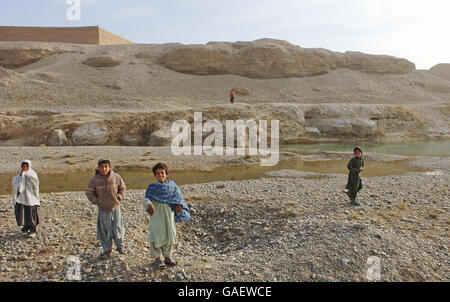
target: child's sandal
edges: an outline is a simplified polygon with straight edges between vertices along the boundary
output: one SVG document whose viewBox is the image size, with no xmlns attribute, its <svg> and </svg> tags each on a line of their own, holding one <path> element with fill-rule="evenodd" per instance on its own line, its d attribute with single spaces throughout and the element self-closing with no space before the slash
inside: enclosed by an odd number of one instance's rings
<svg viewBox="0 0 450 302">
<path fill-rule="evenodd" d="M 174 261 L 170 259 L 171 260 L 164 260 L 164 264 L 169 267 L 173 267 L 177 265 L 177 262 L 174 262 Z"/>
<path fill-rule="evenodd" d="M 154 266 L 160 269 L 164 269 L 166 267 L 165 262 L 162 261 L 162 260 L 158 260 L 153 262 Z"/>
</svg>

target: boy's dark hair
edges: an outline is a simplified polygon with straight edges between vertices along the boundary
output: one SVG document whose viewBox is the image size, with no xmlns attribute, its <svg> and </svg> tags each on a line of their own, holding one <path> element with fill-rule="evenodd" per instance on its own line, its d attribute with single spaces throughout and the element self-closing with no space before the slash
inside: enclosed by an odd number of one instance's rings
<svg viewBox="0 0 450 302">
<path fill-rule="evenodd" d="M 101 159 L 98 161 L 98 167 L 100 167 L 100 165 L 104 163 L 108 164 L 108 165 L 111 169 L 111 162 L 109 160 Z"/>
<path fill-rule="evenodd" d="M 166 164 L 164 163 L 157 163 L 152 169 L 152 170 L 155 176 L 156 174 L 156 170 L 161 169 L 165 170 L 167 176 L 168 174 L 168 168 Z"/>
<path fill-rule="evenodd" d="M 358 150 L 362 153 L 362 150 L 358 147 L 356 147 L 353 149 L 354 153 Z"/>
</svg>

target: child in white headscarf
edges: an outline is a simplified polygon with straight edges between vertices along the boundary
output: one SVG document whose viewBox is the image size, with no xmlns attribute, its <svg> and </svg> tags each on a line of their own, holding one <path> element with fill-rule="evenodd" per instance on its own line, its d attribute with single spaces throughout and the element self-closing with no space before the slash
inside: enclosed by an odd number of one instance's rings
<svg viewBox="0 0 450 302">
<path fill-rule="evenodd" d="M 37 174 L 32 168 L 32 164 L 30 160 L 22 160 L 20 166 L 20 171 L 12 180 L 13 193 L 13 197 L 12 197 L 15 209 L 15 215 L 18 226 L 23 226 L 21 230 L 22 234 L 26 235 L 29 233 L 29 237 L 35 237 L 37 230 L 37 226 L 39 225 L 41 218 L 39 191 L 39 180 Z"/>
</svg>

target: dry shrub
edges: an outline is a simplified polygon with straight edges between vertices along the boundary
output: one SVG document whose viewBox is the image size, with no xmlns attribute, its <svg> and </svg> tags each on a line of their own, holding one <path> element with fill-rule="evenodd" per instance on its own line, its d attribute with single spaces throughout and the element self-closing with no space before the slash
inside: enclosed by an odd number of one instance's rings
<svg viewBox="0 0 450 302">
<path fill-rule="evenodd" d="M 65 162 L 66 163 L 72 165 L 74 165 L 76 162 L 74 160 L 70 159 L 66 159 Z"/>
<path fill-rule="evenodd" d="M 406 203 L 400 203 L 396 205 L 397 207 L 401 209 L 405 209 L 408 208 L 409 205 Z"/>
<path fill-rule="evenodd" d="M 395 106 L 392 108 L 397 115 L 399 119 L 409 121 L 413 121 L 417 122 L 420 126 L 425 126 L 425 121 L 420 115 L 417 111 L 398 106 Z"/>
<path fill-rule="evenodd" d="M 46 246 L 48 247 L 44 247 L 40 249 L 39 249 L 37 253 L 42 255 L 46 255 L 54 253 L 54 249 L 51 247 Z"/>
<path fill-rule="evenodd" d="M 380 211 L 380 216 L 389 221 L 392 220 L 399 219 L 403 217 L 398 213 L 393 211 L 382 211 L 381 213 Z"/>
<path fill-rule="evenodd" d="M 350 215 L 350 219 L 351 218 L 356 220 L 360 218 L 360 215 L 356 214 L 357 213 L 353 213 Z"/>
<path fill-rule="evenodd" d="M 209 198 L 209 196 L 205 194 L 187 194 L 183 196 L 186 201 L 190 201 L 195 200 L 195 201 L 204 200 Z"/>
<path fill-rule="evenodd" d="M 435 213 L 431 213 L 429 214 L 430 218 L 435 219 L 437 219 L 439 215 Z"/>
</svg>

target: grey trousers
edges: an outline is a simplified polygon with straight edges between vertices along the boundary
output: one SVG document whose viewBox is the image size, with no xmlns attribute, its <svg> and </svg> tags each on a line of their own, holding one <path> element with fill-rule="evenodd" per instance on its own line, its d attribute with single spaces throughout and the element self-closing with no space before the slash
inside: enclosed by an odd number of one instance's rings
<svg viewBox="0 0 450 302">
<path fill-rule="evenodd" d="M 162 255 L 167 258 L 172 258 L 173 246 L 173 244 L 172 243 L 168 243 L 165 245 L 159 248 L 156 248 L 154 242 L 151 242 L 150 245 L 150 252 L 151 258 L 155 258 L 155 259 L 162 256 Z"/>
<path fill-rule="evenodd" d="M 31 230 L 31 232 L 36 232 L 39 224 L 41 220 L 41 211 L 40 206 L 27 206 L 16 202 L 15 207 L 15 213 L 16 221 L 18 226 L 23 226 L 23 230 Z"/>
<path fill-rule="evenodd" d="M 115 245 L 119 248 L 119 247 L 123 247 L 125 236 L 125 229 L 122 218 L 120 208 L 119 206 L 117 209 L 111 212 L 98 211 L 97 232 L 97 239 L 101 241 L 102 247 L 104 251 L 109 251 L 112 247 L 112 241 L 114 240 Z"/>
</svg>

